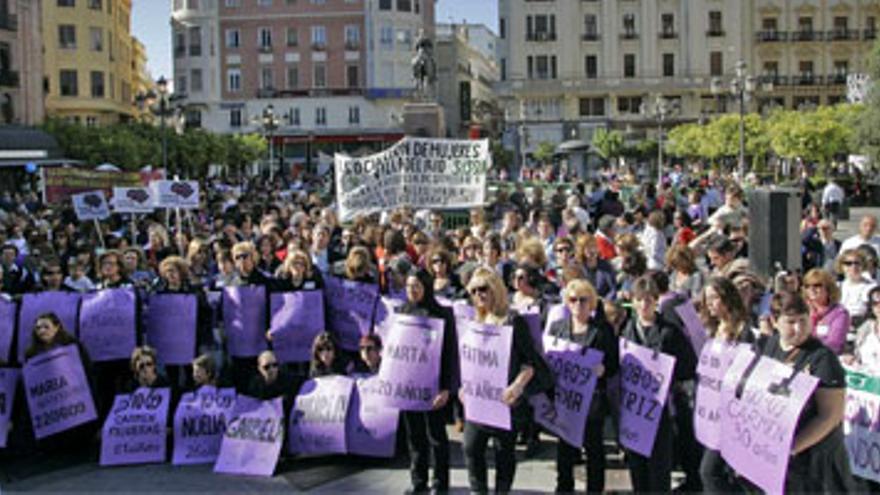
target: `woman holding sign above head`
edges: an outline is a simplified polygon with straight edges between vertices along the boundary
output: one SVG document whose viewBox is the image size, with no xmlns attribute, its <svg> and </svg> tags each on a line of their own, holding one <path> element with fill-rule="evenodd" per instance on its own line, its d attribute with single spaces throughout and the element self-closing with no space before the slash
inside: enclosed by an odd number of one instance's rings
<svg viewBox="0 0 880 495">
<path fill-rule="evenodd" d="M 479 267 L 472 274 L 467 287 L 475 312 L 475 319 L 477 323 L 512 327 L 512 341 L 507 378 L 507 387 L 501 390 L 500 401 L 510 408 L 514 428 L 506 430 L 472 421 L 466 407 L 466 420 L 464 430 L 464 452 L 468 470 L 470 490 L 477 493 L 488 493 L 486 451 L 490 438 L 494 438 L 496 473 L 495 491 L 499 493 L 509 492 L 512 488 L 516 467 L 515 446 L 517 426 L 524 424 L 528 414 L 525 396 L 548 392 L 553 387 L 553 378 L 545 362 L 536 350 L 524 319 L 516 313 L 509 311 L 507 291 L 501 278 L 491 268 Z M 459 394 L 463 403 L 467 403 L 463 386 Z"/>
<path fill-rule="evenodd" d="M 617 374 L 619 366 L 619 355 L 618 339 L 610 325 L 596 312 L 599 302 L 599 297 L 594 287 L 587 280 L 574 280 L 567 285 L 563 292 L 563 300 L 570 313 L 570 317 L 553 322 L 549 330 L 549 338 L 562 339 L 581 345 L 584 349 L 593 348 L 603 353 L 602 361 L 593 372 L 599 377 L 586 420 L 585 432 L 582 444 L 587 453 L 587 493 L 602 493 L 605 488 L 605 455 L 603 443 L 603 430 L 606 417 L 610 411 L 606 393 L 606 378 Z M 557 479 L 556 492 L 574 492 L 574 478 L 573 474 L 575 462 L 580 455 L 580 446 L 574 447 L 561 440 L 557 443 L 557 456 L 556 461 Z"/>
</svg>

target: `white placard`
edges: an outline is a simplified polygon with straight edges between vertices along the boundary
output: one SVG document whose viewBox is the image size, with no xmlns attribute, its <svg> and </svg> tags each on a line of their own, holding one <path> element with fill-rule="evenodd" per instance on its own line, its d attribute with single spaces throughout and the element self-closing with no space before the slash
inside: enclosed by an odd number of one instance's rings
<svg viewBox="0 0 880 495">
<path fill-rule="evenodd" d="M 113 196 L 111 202 L 113 209 L 116 213 L 150 213 L 154 211 L 153 198 L 153 191 L 148 187 L 113 187 Z"/>
<path fill-rule="evenodd" d="M 173 209 L 177 208 L 182 209 L 197 209 L 199 206 L 199 185 L 197 181 L 190 181 L 182 180 L 178 181 L 170 180 L 162 180 L 160 181 L 152 181 L 150 185 L 153 190 L 154 203 L 156 207 Z"/>
<path fill-rule="evenodd" d="M 77 194 L 71 196 L 76 215 L 80 221 L 101 220 L 108 218 L 111 214 L 103 190 L 97 190 L 88 192 Z"/>
</svg>

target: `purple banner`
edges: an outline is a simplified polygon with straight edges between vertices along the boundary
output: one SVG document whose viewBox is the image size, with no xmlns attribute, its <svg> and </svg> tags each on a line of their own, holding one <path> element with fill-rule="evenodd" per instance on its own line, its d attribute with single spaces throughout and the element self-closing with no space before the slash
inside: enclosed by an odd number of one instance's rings
<svg viewBox="0 0 880 495">
<path fill-rule="evenodd" d="M 232 420 L 228 423 L 214 468 L 215 473 L 267 476 L 273 475 L 280 453 L 284 435 L 284 427 L 283 398 L 266 401 L 262 401 L 244 396 L 238 396 L 234 407 Z"/>
<path fill-rule="evenodd" d="M 508 326 L 496 326 L 478 323 L 471 320 L 458 320 L 458 345 L 461 380 L 460 392 L 465 410 L 466 420 L 506 430 L 511 430 L 511 409 L 501 399 L 502 393 L 508 386 L 508 378 L 512 340 L 512 328 Z"/>
<path fill-rule="evenodd" d="M 695 352 L 699 357 L 709 337 L 705 329 L 692 301 L 688 300 L 687 302 L 676 307 L 675 311 L 682 320 L 684 327 L 685 333 Z"/>
<path fill-rule="evenodd" d="M 557 304 L 550 307 L 547 313 L 547 319 L 544 328 L 544 334 L 549 334 L 550 326 L 557 321 L 565 319 L 570 316 L 570 312 L 565 304 Z"/>
<path fill-rule="evenodd" d="M 795 430 L 802 410 L 818 383 L 818 379 L 805 373 L 798 373 L 791 380 L 792 368 L 778 361 L 762 356 L 747 380 L 740 396 L 736 395 L 745 372 L 755 355 L 749 351 L 739 351 L 722 382 L 722 396 L 721 421 L 724 426 L 721 433 L 721 454 L 732 469 L 768 493 L 783 493 Z M 784 388 L 786 393 L 772 393 L 771 388 L 775 390 Z"/>
<path fill-rule="evenodd" d="M 172 461 L 173 465 L 185 465 L 215 462 L 219 454 L 221 442 L 232 415 L 236 400 L 235 389 L 220 389 L 210 386 L 203 386 L 196 391 L 183 394 L 174 416 L 174 447 Z"/>
<path fill-rule="evenodd" d="M 703 346 L 696 372 L 698 376 L 694 412 L 694 422 L 695 434 L 698 441 L 708 448 L 719 451 L 721 447 L 721 431 L 722 427 L 720 410 L 722 402 L 721 395 L 721 383 L 727 371 L 737 354 L 738 346 L 714 339 Z"/>
<path fill-rule="evenodd" d="M 159 363 L 166 365 L 188 365 L 194 359 L 196 350 L 196 337 L 198 317 L 198 300 L 196 294 L 153 294 L 148 298 L 146 334 L 147 343 L 156 349 Z"/>
<path fill-rule="evenodd" d="M 0 368 L 0 448 L 6 448 L 11 416 L 13 408 L 16 388 L 20 372 L 18 369 L 10 368 Z"/>
<path fill-rule="evenodd" d="M 26 349 L 30 345 L 33 328 L 38 316 L 45 313 L 52 312 L 58 316 L 66 331 L 74 336 L 78 333 L 77 318 L 77 312 L 81 294 L 56 291 L 41 292 L 24 294 L 21 301 L 21 308 L 18 321 L 18 352 L 19 362 L 24 363 Z"/>
<path fill-rule="evenodd" d="M 36 438 L 41 439 L 59 432 L 64 431 L 96 419 L 97 415 L 93 399 L 85 373 L 79 351 L 76 345 L 68 345 L 38 355 L 30 359 L 23 368 L 23 375 L 28 405 Z"/>
<path fill-rule="evenodd" d="M 656 435 L 671 384 L 675 361 L 674 357 L 620 338 L 620 415 L 619 438 L 621 446 L 647 457 L 651 456 Z"/>
<path fill-rule="evenodd" d="M 4 294 L 0 294 L 0 363 L 11 362 L 10 356 L 13 337 L 15 331 L 16 315 L 16 303 Z"/>
<path fill-rule="evenodd" d="M 299 292 L 275 293 L 270 294 L 270 313 L 271 317 L 269 331 L 276 356 L 282 363 L 299 362 L 308 362 L 311 358 L 311 346 L 316 336 L 325 330 L 323 293 L 319 291 L 297 291 Z"/>
<path fill-rule="evenodd" d="M 79 338 L 93 361 L 128 360 L 136 344 L 136 297 L 133 289 L 107 289 L 83 295 L 79 321 Z"/>
<path fill-rule="evenodd" d="M 347 453 L 346 436 L 346 421 L 354 387 L 354 380 L 348 376 L 334 375 L 312 379 L 304 383 L 297 396 L 290 417 L 289 437 L 290 441 L 290 452 L 295 454 L 316 455 Z"/>
<path fill-rule="evenodd" d="M 256 357 L 259 353 L 268 348 L 265 333 L 267 321 L 266 314 L 266 289 L 262 286 L 242 286 L 238 287 L 226 287 L 223 292 L 223 317 L 229 355 L 236 357 Z"/>
<path fill-rule="evenodd" d="M 579 448 L 583 445 L 585 425 L 593 398 L 598 378 L 594 370 L 602 364 L 603 353 L 593 349 L 585 349 L 581 345 L 562 339 L 544 337 L 545 358 L 555 376 L 555 397 L 551 403 L 546 394 L 538 394 L 531 397 L 530 402 L 534 409 L 534 420 L 569 444 Z"/>
<path fill-rule="evenodd" d="M 327 326 L 337 337 L 343 350 L 357 351 L 360 337 L 371 333 L 374 311 L 379 295 L 379 288 L 377 284 L 355 282 L 334 277 L 327 277 L 324 290 L 327 303 Z"/>
<path fill-rule="evenodd" d="M 407 411 L 428 411 L 432 409 L 433 400 L 439 391 L 440 360 L 444 335 L 444 321 L 439 319 L 397 314 L 393 314 L 390 318 L 388 334 L 383 342 L 382 359 L 379 371 L 376 392 L 385 406 Z"/>
<path fill-rule="evenodd" d="M 399 419 L 399 411 L 395 409 L 386 407 L 380 403 L 381 398 L 376 393 L 379 383 L 378 376 L 356 378 L 355 389 L 351 399 L 346 426 L 346 441 L 348 453 L 358 455 L 388 458 L 394 457 Z"/>
<path fill-rule="evenodd" d="M 160 463 L 165 461 L 166 453 L 166 436 L 168 413 L 170 405 L 170 388 L 151 389 L 147 388 L 139 388 L 134 393 L 117 395 L 112 408 L 102 428 L 100 466 L 107 466 L 152 463 Z"/>
</svg>

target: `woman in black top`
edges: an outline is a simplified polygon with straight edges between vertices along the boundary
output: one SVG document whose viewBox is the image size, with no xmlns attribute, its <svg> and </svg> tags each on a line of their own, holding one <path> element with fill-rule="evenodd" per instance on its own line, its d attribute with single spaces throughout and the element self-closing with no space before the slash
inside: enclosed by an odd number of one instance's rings
<svg viewBox="0 0 880 495">
<path fill-rule="evenodd" d="M 158 371 L 156 350 L 148 346 L 142 346 L 134 348 L 130 360 L 130 369 L 133 375 L 133 379 L 126 390 L 133 392 L 139 388 L 162 388 L 169 387 L 168 380 Z M 169 408 L 169 412 L 173 409 L 174 408 Z"/>
<path fill-rule="evenodd" d="M 415 493 L 428 491 L 428 461 L 433 458 L 434 466 L 433 478 L 430 488 L 435 491 L 444 492 L 449 491 L 449 443 L 446 431 L 446 406 L 449 401 L 452 378 L 457 372 L 457 351 L 455 322 L 452 310 L 442 306 L 436 301 L 433 290 L 434 280 L 426 270 L 418 270 L 410 273 L 406 279 L 406 291 L 407 301 L 397 308 L 398 313 L 431 318 L 442 320 L 444 324 L 444 332 L 441 352 L 438 395 L 433 399 L 433 410 L 427 412 L 413 411 L 403 411 L 403 419 L 408 433 L 407 437 L 411 460 L 410 469 L 412 485 L 411 490 Z"/>
<path fill-rule="evenodd" d="M 340 364 L 339 353 L 339 348 L 333 336 L 328 332 L 324 332 L 316 336 L 312 348 L 312 357 L 309 374 L 310 378 L 313 378 L 338 374 L 344 374 Z"/>
<path fill-rule="evenodd" d="M 284 262 L 278 269 L 276 273 L 276 277 L 272 284 L 272 290 L 276 292 L 288 292 L 304 290 L 319 290 L 323 289 L 324 285 L 323 279 L 320 273 L 313 265 L 310 256 L 303 250 L 298 249 L 293 251 L 288 252 Z"/>
<path fill-rule="evenodd" d="M 603 443 L 603 431 L 605 420 L 610 410 L 606 393 L 607 377 L 615 375 L 619 367 L 619 354 L 618 339 L 610 325 L 602 318 L 596 318 L 595 312 L 599 299 L 595 289 L 587 280 L 574 280 L 567 285 L 563 294 L 565 303 L 571 316 L 553 323 L 549 330 L 549 336 L 570 341 L 588 348 L 595 349 L 603 353 L 603 361 L 595 370 L 598 380 L 587 419 L 583 444 L 587 455 L 587 493 L 603 493 L 605 486 L 605 455 Z M 556 492 L 574 492 L 574 479 L 573 472 L 576 458 L 580 456 L 580 448 L 573 447 L 561 440 L 557 444 L 557 457 L 556 461 L 557 479 Z"/>
</svg>

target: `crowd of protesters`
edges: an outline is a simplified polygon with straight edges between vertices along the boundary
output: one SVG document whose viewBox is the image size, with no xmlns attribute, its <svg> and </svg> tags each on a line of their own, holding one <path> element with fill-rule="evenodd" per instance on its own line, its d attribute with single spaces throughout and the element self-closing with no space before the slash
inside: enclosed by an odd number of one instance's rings
<svg viewBox="0 0 880 495">
<path fill-rule="evenodd" d="M 676 357 L 674 380 L 651 456 L 625 452 L 635 492 L 669 492 L 673 469 L 686 473 L 681 491 L 720 493 L 754 488 L 725 464 L 718 452 L 703 450 L 694 438 L 692 416 L 697 358 L 672 307 L 691 298 L 711 338 L 752 345 L 757 352 L 802 369 L 806 366 L 821 381 L 797 427 L 788 479 L 792 491 L 845 491 L 853 488 L 842 437 L 844 374 L 841 362 L 880 374 L 880 288 L 876 285 L 880 247 L 876 217 L 861 218 L 858 234 L 842 242 L 834 237 L 836 215 L 806 196 L 801 227 L 802 267 L 785 267 L 767 278 L 749 270 L 749 215 L 742 186 L 717 174 L 675 168 L 659 186 L 609 171 L 590 183 L 569 183 L 547 190 L 503 183 L 486 207 L 470 210 L 468 221 L 453 226 L 442 211 L 403 209 L 378 213 L 340 224 L 327 197 L 253 182 L 231 184 L 213 180 L 202 183 L 202 206 L 178 220 L 161 212 L 136 218 L 117 215 L 102 223 L 104 247 L 90 223 L 79 223 L 69 205 L 44 205 L 32 194 L 7 194 L 0 198 L 0 276 L 6 297 L 47 290 L 83 292 L 130 286 L 140 293 L 198 293 L 198 356 L 191 366 L 158 367 L 154 349 L 139 345 L 128 362 L 89 363 L 100 410 L 106 414 L 115 395 L 139 387 L 171 386 L 176 395 L 202 385 L 224 383 L 260 400 L 284 396 L 288 409 L 300 383 L 313 376 L 377 372 L 383 345 L 377 334 L 364 336 L 356 353 L 343 351 L 332 328 L 317 337 L 309 363 L 281 363 L 270 350 L 253 360 L 229 357 L 224 351 L 224 335 L 206 294 L 228 287 L 259 284 L 271 291 L 321 290 L 328 276 L 379 285 L 382 294 L 406 294 L 399 312 L 442 319 L 446 327 L 435 411 L 402 413 L 409 449 L 413 492 L 449 490 L 449 422 L 462 431 L 471 491 L 486 492 L 486 447 L 494 439 L 497 491 L 509 491 L 514 485 L 516 442 L 526 443 L 528 456 L 542 447 L 525 396 L 551 391 L 553 378 L 517 311 L 536 307 L 546 321 L 551 307 L 562 303 L 570 315 L 551 324 L 548 333 L 605 353 L 582 449 L 557 443 L 557 492 L 574 491 L 574 467 L 586 455 L 588 493 L 605 490 L 605 442 L 617 407 L 607 385 L 618 370 L 618 340 L 624 339 Z M 478 321 L 514 327 L 510 384 L 501 398 L 513 408 L 514 430 L 508 432 L 465 421 L 454 390 L 455 316 L 441 301 L 469 300 Z M 77 341 L 53 313 L 38 317 L 26 358 Z M 14 419 L 10 448 L 30 452 L 42 446 L 27 437 L 26 411 Z"/>
</svg>

